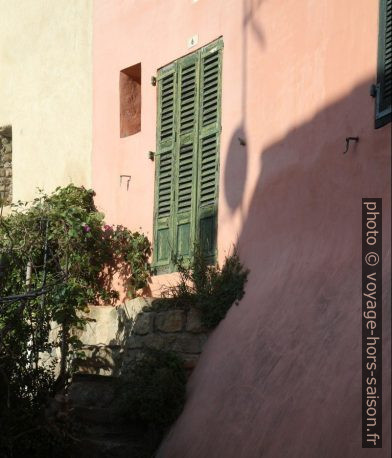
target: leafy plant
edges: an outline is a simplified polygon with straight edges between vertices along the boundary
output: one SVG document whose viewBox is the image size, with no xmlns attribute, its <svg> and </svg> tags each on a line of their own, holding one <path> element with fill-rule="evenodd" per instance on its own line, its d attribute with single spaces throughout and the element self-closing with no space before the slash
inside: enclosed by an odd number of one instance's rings
<svg viewBox="0 0 392 458">
<path fill-rule="evenodd" d="M 186 375 L 183 362 L 175 353 L 146 347 L 132 365 L 126 379 L 126 384 L 124 388 L 127 419 L 133 422 L 162 429 L 170 425 L 178 416 L 181 412 L 185 401 Z"/>
<path fill-rule="evenodd" d="M 180 308 L 192 306 L 200 310 L 202 324 L 208 328 L 215 328 L 225 316 L 230 307 L 234 304 L 238 305 L 245 293 L 245 286 L 249 272 L 241 263 L 236 249 L 226 258 L 221 269 L 219 265 L 210 265 L 200 249 L 196 247 L 194 251 L 194 256 L 190 264 L 186 264 L 179 260 L 177 264 L 180 280 L 176 286 L 167 288 L 162 299 L 158 299 L 154 305 L 158 308 L 167 308 L 168 306 Z"/>
<path fill-rule="evenodd" d="M 151 348 L 145 348 L 133 363 L 122 384 L 119 397 L 122 401 L 124 418 L 139 430 L 140 444 L 137 456 L 148 457 L 154 456 L 154 452 L 159 445 L 166 430 L 176 419 L 182 411 L 185 402 L 186 386 L 186 374 L 183 361 L 175 353 Z"/>
<path fill-rule="evenodd" d="M 75 328 L 83 328 L 86 323 L 87 304 L 112 303 L 118 298 L 118 292 L 112 288 L 113 275 L 119 273 L 130 296 L 146 285 L 149 274 L 150 243 L 143 234 L 130 231 L 122 226 L 110 226 L 104 223 L 104 215 L 97 211 L 94 202 L 94 191 L 70 185 L 63 188 L 58 188 L 50 196 L 42 193 L 30 203 L 19 202 L 12 206 L 12 214 L 0 218 L 0 360 L 1 405 L 2 419 L 9 418 L 9 436 L 1 434 L 0 445 L 11 451 L 29 436 L 29 422 L 25 419 L 40 417 L 47 397 L 64 388 L 69 377 L 72 358 L 80 353 L 81 341 L 71 332 Z M 55 378 L 55 361 L 49 366 L 43 363 L 43 354 L 52 354 L 56 348 L 60 348 L 59 372 Z M 51 331 L 54 322 L 59 330 L 57 335 Z"/>
</svg>

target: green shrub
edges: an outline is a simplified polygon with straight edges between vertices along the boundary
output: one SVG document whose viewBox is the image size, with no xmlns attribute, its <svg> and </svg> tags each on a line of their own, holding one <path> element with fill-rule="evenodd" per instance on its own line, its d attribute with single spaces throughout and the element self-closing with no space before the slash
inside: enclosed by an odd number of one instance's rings
<svg viewBox="0 0 392 458">
<path fill-rule="evenodd" d="M 183 362 L 175 353 L 150 348 L 145 350 L 135 361 L 127 375 L 127 382 L 122 388 L 125 398 L 126 416 L 129 421 L 155 430 L 162 431 L 174 422 L 183 409 L 186 390 L 186 374 Z"/>
<path fill-rule="evenodd" d="M 110 303 L 116 300 L 118 293 L 112 287 L 113 275 L 119 272 L 130 295 L 146 284 L 149 273 L 150 242 L 142 233 L 130 231 L 122 226 L 110 226 L 104 223 L 104 215 L 97 211 L 94 202 L 94 191 L 70 185 L 47 195 L 42 193 L 30 203 L 19 202 L 12 206 L 12 213 L 5 217 L 0 213 L 0 428 L 0 456 L 48 456 L 45 444 L 50 447 L 53 442 L 43 419 L 45 404 L 52 395 L 65 387 L 70 375 L 72 358 L 80 354 L 81 341 L 71 332 L 75 328 L 83 328 L 88 320 L 83 314 L 88 304 Z M 59 375 L 55 377 L 54 365 L 43 367 L 42 360 L 43 352 L 50 353 L 58 347 L 61 353 Z M 58 323 L 59 335 L 54 342 L 50 335 L 51 325 Z M 18 451 L 32 449 L 27 455 Z"/>
<path fill-rule="evenodd" d="M 180 308 L 192 306 L 200 310 L 202 323 L 208 328 L 216 327 L 233 304 L 237 305 L 245 293 L 245 286 L 249 272 L 241 263 L 236 249 L 226 258 L 221 269 L 218 265 L 209 265 L 201 251 L 196 247 L 192 262 L 187 265 L 179 260 L 177 265 L 180 276 L 180 280 L 178 284 L 165 290 L 162 298 L 155 301 L 153 308 Z"/>
</svg>

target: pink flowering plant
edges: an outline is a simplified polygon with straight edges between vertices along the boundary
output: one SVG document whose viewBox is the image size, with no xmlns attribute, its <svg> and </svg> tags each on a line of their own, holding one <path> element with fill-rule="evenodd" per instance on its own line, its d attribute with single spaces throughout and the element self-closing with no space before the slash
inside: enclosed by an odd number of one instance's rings
<svg viewBox="0 0 392 458">
<path fill-rule="evenodd" d="M 96 209 L 94 202 L 94 191 L 72 185 L 58 189 L 51 195 L 42 194 L 30 203 L 19 203 L 13 206 L 13 213 L 2 220 L 0 227 L 0 250 L 4 253 L 12 251 L 10 258 L 10 267 L 6 272 L 13 278 L 10 282 L 3 280 L 0 286 L 0 295 L 8 294 L 18 288 L 22 288 L 24 280 L 26 265 L 30 262 L 34 268 L 30 284 L 39 283 L 42 273 L 39 267 L 42 263 L 42 247 L 45 243 L 45 230 L 40 226 L 48 224 L 47 236 L 51 257 L 51 263 L 46 270 L 46 276 L 59 275 L 60 271 L 67 276 L 68 280 L 73 282 L 75 287 L 84 291 L 78 300 L 78 304 L 112 303 L 119 295 L 112 287 L 113 275 L 117 273 L 122 278 L 124 287 L 129 296 L 134 296 L 137 290 L 146 286 L 150 272 L 149 259 L 151 252 L 151 245 L 146 236 L 139 232 L 133 232 L 121 225 L 110 225 L 105 223 L 103 214 Z"/>
<path fill-rule="evenodd" d="M 15 403 L 8 408 L 10 415 L 20 416 L 18 409 L 35 402 L 42 404 L 42 399 L 55 389 L 65 385 L 69 377 L 71 356 L 80 356 L 81 343 L 72 331 L 76 328 L 83 328 L 88 320 L 85 313 L 89 304 L 112 304 L 118 299 L 118 293 L 113 287 L 113 276 L 120 277 L 129 296 L 135 295 L 137 290 L 146 286 L 150 273 L 149 259 L 151 252 L 150 241 L 141 232 L 133 232 L 122 226 L 113 226 L 105 223 L 103 214 L 98 211 L 94 203 L 94 191 L 72 185 L 56 189 L 51 195 L 42 193 L 30 203 L 19 202 L 13 205 L 11 213 L 0 218 L 0 372 L 7 383 L 0 391 L 7 394 L 7 399 L 14 399 Z M 56 346 L 60 348 L 60 372 L 56 379 L 54 370 L 43 367 L 40 361 L 43 352 L 51 353 Z M 58 323 L 60 331 L 58 340 L 53 342 L 48 338 L 52 322 Z"/>
</svg>

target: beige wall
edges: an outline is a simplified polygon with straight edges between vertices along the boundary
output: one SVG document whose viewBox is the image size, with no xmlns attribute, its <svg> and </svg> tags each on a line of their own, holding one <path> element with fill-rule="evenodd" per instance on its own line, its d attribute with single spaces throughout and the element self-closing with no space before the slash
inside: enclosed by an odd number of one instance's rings
<svg viewBox="0 0 392 458">
<path fill-rule="evenodd" d="M 91 86 L 92 72 L 91 42 L 92 38 L 92 0 L 0 0 L 0 125 L 11 124 L 13 131 L 13 201 L 24 200 L 34 197 L 37 186 L 51 192 L 56 186 L 72 182 L 90 186 L 90 162 L 92 139 L 92 90 Z"/>
</svg>

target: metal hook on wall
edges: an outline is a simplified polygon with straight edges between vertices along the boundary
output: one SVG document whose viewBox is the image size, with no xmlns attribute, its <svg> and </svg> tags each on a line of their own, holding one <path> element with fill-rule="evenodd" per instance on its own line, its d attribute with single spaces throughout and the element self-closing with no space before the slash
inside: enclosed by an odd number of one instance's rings
<svg viewBox="0 0 392 458">
<path fill-rule="evenodd" d="M 127 178 L 127 192 L 129 188 L 130 179 L 131 181 L 131 176 L 129 175 L 120 175 L 120 187 L 122 183 L 122 178 Z"/>
<path fill-rule="evenodd" d="M 346 154 L 348 150 L 349 149 L 350 141 L 354 141 L 356 144 L 359 140 L 359 137 L 346 137 L 346 150 L 342 153 L 345 154 Z"/>
</svg>

